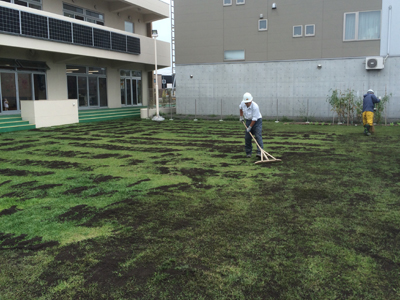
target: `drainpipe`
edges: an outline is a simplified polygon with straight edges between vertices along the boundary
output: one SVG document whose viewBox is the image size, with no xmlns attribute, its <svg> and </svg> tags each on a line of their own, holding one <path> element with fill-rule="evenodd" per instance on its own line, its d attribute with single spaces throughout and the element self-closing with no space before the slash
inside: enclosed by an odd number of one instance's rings
<svg viewBox="0 0 400 300">
<path fill-rule="evenodd" d="M 390 5 L 388 9 L 388 24 L 387 41 L 387 54 L 384 60 L 384 64 L 385 63 L 387 58 L 389 57 L 390 53 L 390 46 L 391 30 L 391 26 L 392 10 L 392 6 Z"/>
</svg>

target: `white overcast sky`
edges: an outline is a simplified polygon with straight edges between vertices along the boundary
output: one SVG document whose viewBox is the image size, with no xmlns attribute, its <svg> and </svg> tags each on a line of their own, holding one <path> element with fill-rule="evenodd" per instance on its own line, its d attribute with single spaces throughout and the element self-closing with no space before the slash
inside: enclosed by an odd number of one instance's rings
<svg viewBox="0 0 400 300">
<path fill-rule="evenodd" d="M 172 19 L 169 18 L 154 22 L 153 23 L 153 29 L 156 29 L 158 32 L 158 40 L 165 41 L 171 43 L 171 20 Z M 171 68 L 169 67 L 170 68 L 159 69 L 158 72 L 159 74 L 170 75 L 171 75 Z M 169 4 L 170 4 L 170 0 L 159 0 Z"/>
</svg>

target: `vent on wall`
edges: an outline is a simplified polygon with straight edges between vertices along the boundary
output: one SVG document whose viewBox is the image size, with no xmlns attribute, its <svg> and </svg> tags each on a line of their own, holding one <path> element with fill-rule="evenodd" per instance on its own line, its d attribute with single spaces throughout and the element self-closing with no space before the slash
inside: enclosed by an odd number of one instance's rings
<svg viewBox="0 0 400 300">
<path fill-rule="evenodd" d="M 376 69 L 374 70 L 382 69 L 384 68 L 384 64 L 383 57 L 366 57 L 366 68 L 367 70 Z"/>
</svg>

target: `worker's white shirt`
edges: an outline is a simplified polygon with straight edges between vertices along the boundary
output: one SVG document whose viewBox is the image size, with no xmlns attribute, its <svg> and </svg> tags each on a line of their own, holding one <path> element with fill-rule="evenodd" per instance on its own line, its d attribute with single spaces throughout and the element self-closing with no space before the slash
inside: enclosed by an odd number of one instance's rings
<svg viewBox="0 0 400 300">
<path fill-rule="evenodd" d="M 262 118 L 262 116 L 260 112 L 259 107 L 253 100 L 248 108 L 246 105 L 243 100 L 239 106 L 240 110 L 244 111 L 243 112 L 243 115 L 246 120 L 249 120 L 256 121 L 260 118 Z"/>
</svg>

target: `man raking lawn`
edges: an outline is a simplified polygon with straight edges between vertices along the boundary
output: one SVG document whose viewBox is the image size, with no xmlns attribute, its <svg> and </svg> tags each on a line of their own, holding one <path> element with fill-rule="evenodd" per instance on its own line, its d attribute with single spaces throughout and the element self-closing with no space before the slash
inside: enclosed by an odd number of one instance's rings
<svg viewBox="0 0 400 300">
<path fill-rule="evenodd" d="M 253 96 L 249 93 L 245 93 L 243 96 L 243 100 L 239 106 L 240 112 L 240 120 L 246 128 L 245 145 L 246 157 L 250 158 L 252 153 L 252 144 L 251 139 L 254 140 L 257 146 L 257 152 L 256 156 L 261 158 L 261 161 L 255 163 L 259 163 L 281 161 L 280 159 L 277 159 L 265 151 L 263 150 L 262 129 L 262 116 L 259 107 L 257 103 L 253 102 Z M 246 123 L 243 121 L 246 120 Z"/>
</svg>

